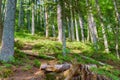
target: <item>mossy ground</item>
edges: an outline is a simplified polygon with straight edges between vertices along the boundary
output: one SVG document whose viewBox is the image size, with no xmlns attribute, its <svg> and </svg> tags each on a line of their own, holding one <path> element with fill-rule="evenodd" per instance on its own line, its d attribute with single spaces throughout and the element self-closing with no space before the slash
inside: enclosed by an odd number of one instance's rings
<svg viewBox="0 0 120 80">
<path fill-rule="evenodd" d="M 68 62 L 73 63 L 74 59 L 75 60 L 79 63 L 86 64 L 95 64 L 99 67 L 97 68 L 90 69 L 93 71 L 99 74 L 105 75 L 113 79 L 114 80 L 119 80 L 120 76 L 120 60 L 115 57 L 114 53 L 110 53 L 108 54 L 103 52 L 105 51 L 101 50 L 94 50 L 94 46 L 91 43 L 87 42 L 84 43 L 80 42 L 71 42 L 67 41 L 67 47 L 66 51 L 67 55 L 65 56 L 62 55 L 62 44 L 58 42 L 56 38 L 47 38 L 47 39 L 38 35 L 31 36 L 33 35 L 26 33 L 22 33 L 18 32 L 20 33 L 15 33 L 15 53 L 14 58 L 11 62 L 7 63 L 3 62 L 0 62 L 0 69 L 3 69 L 1 70 L 0 71 L 0 77 L 10 77 L 15 73 L 14 69 L 17 68 L 22 67 L 23 72 L 24 71 L 28 71 L 32 69 L 35 67 L 39 69 L 41 63 L 41 59 L 44 60 L 50 60 L 45 56 L 50 55 L 54 56 L 57 60 L 57 61 L 61 63 Z M 25 49 L 27 50 L 27 49 L 28 49 L 34 53 L 39 54 L 39 57 L 37 58 L 30 56 L 21 51 Z M 106 64 L 107 65 L 102 66 L 97 62 L 100 61 Z M 83 55 L 90 58 L 92 59 L 85 59 L 80 55 L 84 56 Z M 25 47 L 25 45 L 29 45 L 28 46 L 26 49 Z"/>
</svg>

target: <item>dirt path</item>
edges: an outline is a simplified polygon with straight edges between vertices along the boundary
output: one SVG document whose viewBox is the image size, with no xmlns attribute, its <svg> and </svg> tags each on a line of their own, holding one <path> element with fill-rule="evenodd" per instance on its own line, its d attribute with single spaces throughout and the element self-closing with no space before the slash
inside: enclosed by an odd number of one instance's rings
<svg viewBox="0 0 120 80">
<path fill-rule="evenodd" d="M 18 66 L 20 67 L 15 67 L 14 70 L 13 75 L 10 77 L 6 79 L 0 79 L 1 80 L 44 80 L 45 79 L 45 75 L 44 74 L 40 69 L 41 68 L 37 68 L 33 66 L 31 69 L 27 70 L 26 71 L 25 66 Z M 46 60 L 40 59 L 41 64 L 47 63 L 50 64 L 55 64 L 58 62 L 55 60 Z"/>
</svg>

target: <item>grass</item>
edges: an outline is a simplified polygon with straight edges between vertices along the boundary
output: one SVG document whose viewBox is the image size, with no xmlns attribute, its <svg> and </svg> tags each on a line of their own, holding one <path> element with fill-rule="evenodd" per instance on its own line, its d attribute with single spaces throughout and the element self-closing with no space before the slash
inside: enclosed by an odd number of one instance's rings
<svg viewBox="0 0 120 80">
<path fill-rule="evenodd" d="M 45 54 L 49 54 L 47 53 L 51 54 L 58 53 L 62 53 L 62 44 L 58 42 L 54 41 L 44 40 L 40 40 L 40 42 L 39 42 L 33 46 L 33 50 L 36 51 L 37 51 L 41 54 L 44 53 Z"/>
<path fill-rule="evenodd" d="M 1 63 L 2 66 L 5 66 L 6 69 L 10 69 L 13 65 L 21 66 L 25 66 L 25 67 L 23 68 L 24 70 L 28 70 L 32 68 L 34 66 L 38 68 L 40 67 L 41 63 L 39 60 L 39 59 L 30 60 L 28 56 L 25 53 L 21 52 L 21 50 L 24 46 L 25 44 L 29 44 L 33 45 L 32 51 L 34 52 L 38 52 L 40 58 L 43 59 L 48 59 L 47 56 L 48 55 L 54 55 L 56 58 L 60 63 L 69 62 L 74 62 L 72 61 L 77 60 L 78 63 L 87 64 L 95 64 L 100 67 L 96 68 L 90 69 L 96 73 L 100 74 L 105 75 L 113 79 L 114 80 L 119 80 L 120 70 L 113 68 L 115 67 L 119 67 L 120 63 L 119 64 L 120 60 L 116 58 L 115 54 L 111 53 L 108 54 L 106 53 L 102 50 L 97 50 L 99 51 L 94 50 L 94 46 L 90 43 L 88 42 L 84 43 L 80 42 L 71 42 L 67 41 L 67 47 L 66 52 L 69 53 L 65 56 L 62 55 L 62 44 L 56 41 L 58 39 L 50 38 L 47 39 L 38 35 L 36 35 L 32 36 L 32 35 L 28 33 L 24 33 L 18 32 L 20 33 L 15 33 L 15 40 L 16 38 L 15 45 L 15 53 L 13 61 L 9 63 Z M 7 77 L 8 73 L 12 73 L 12 72 L 8 70 L 9 71 L 5 71 L 5 75 L 1 74 L 0 75 Z M 102 66 L 97 62 L 100 61 L 105 63 L 108 65 Z M 80 56 L 81 55 L 83 55 L 88 57 L 92 59 L 85 59 Z M 26 66 L 25 65 L 27 64 L 29 66 Z M 0 68 L 4 68 L 2 67 L 0 66 Z M 112 66 L 107 66 L 110 65 Z"/>
<path fill-rule="evenodd" d="M 106 76 L 112 79 L 113 80 L 119 80 L 120 78 L 118 76 L 120 75 L 120 71 L 119 70 L 115 70 L 111 68 L 104 66 L 103 67 L 97 68 L 92 68 L 91 70 L 96 73 L 99 74 Z"/>
</svg>

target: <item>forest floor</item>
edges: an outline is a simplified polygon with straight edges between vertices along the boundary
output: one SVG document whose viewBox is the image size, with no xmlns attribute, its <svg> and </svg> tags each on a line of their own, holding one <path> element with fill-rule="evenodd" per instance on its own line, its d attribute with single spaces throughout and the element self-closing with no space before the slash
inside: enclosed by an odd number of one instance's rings
<svg viewBox="0 0 120 80">
<path fill-rule="evenodd" d="M 93 69 L 94 72 L 98 74 L 104 75 L 111 78 L 113 80 L 119 80 L 120 78 L 120 60 L 115 57 L 114 54 L 107 54 L 100 50 L 100 51 L 95 52 L 94 48 L 93 50 L 93 45 L 89 43 L 73 42 L 68 41 L 67 43 L 67 47 L 66 51 L 67 55 L 65 58 L 62 54 L 62 44 L 58 42 L 57 42 L 55 38 L 51 38 L 47 39 L 43 37 L 36 36 L 32 36 L 27 34 L 25 34 L 21 36 L 21 33 L 17 33 L 19 34 L 16 34 L 15 45 L 15 53 L 14 58 L 11 62 L 7 63 L 3 62 L 0 62 L 0 80 L 43 80 L 45 79 L 45 75 L 40 69 L 40 65 L 46 63 L 51 64 L 55 64 L 70 63 L 74 63 L 74 59 L 76 59 L 78 63 L 83 64 L 94 64 L 98 66 L 98 68 Z M 105 65 L 100 65 L 103 64 Z M 48 79 L 51 80 L 53 79 Z"/>
</svg>

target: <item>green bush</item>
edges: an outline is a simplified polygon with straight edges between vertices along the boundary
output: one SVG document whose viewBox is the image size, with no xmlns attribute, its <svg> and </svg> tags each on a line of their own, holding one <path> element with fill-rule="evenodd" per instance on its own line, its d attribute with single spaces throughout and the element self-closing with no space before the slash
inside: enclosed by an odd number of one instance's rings
<svg viewBox="0 0 120 80">
<path fill-rule="evenodd" d="M 34 62 L 34 66 L 39 68 L 41 64 L 41 62 L 39 60 L 35 59 Z"/>
</svg>

